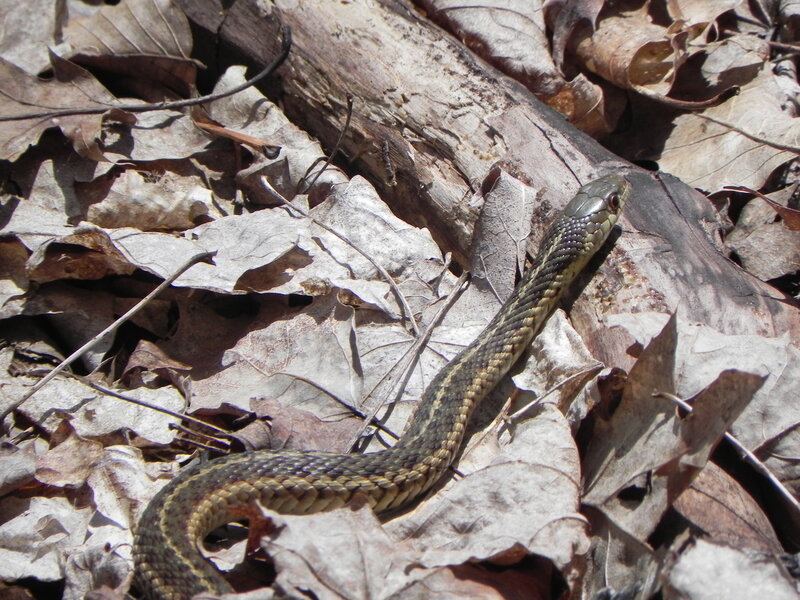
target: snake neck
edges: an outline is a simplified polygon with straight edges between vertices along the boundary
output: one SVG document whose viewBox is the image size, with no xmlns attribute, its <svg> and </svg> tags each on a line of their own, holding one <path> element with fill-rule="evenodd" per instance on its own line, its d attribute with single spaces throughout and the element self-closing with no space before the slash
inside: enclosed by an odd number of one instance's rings
<svg viewBox="0 0 800 600">
<path fill-rule="evenodd" d="M 557 255 L 549 256 L 527 271 L 518 287 L 519 292 L 511 296 L 492 320 L 471 345 L 462 350 L 434 379 L 427 389 L 405 433 L 393 450 L 404 453 L 413 452 L 415 448 L 451 461 L 460 444 L 473 411 L 508 372 L 538 333 L 575 272 L 583 267 L 580 245 L 566 243 Z M 568 236 L 569 230 L 568 223 L 555 222 L 542 244 L 544 248 L 553 246 L 553 239 Z"/>
</svg>

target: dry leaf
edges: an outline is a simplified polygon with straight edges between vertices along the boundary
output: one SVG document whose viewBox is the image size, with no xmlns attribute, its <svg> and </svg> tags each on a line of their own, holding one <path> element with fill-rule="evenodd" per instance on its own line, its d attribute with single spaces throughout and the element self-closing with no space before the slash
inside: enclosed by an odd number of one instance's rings
<svg viewBox="0 0 800 600">
<path fill-rule="evenodd" d="M 530 232 L 531 217 L 538 197 L 534 190 L 501 169 L 497 169 L 488 175 L 484 183 L 484 187 L 491 181 L 491 188 L 479 198 L 474 198 L 473 202 L 482 199 L 483 203 L 480 216 L 473 232 L 472 256 L 470 266 L 471 284 L 480 287 L 489 287 L 500 301 L 505 301 L 513 292 L 516 281 L 516 275 L 524 270 L 525 262 L 526 243 Z"/>
<path fill-rule="evenodd" d="M 80 67 L 51 54 L 55 78 L 50 81 L 43 81 L 29 75 L 6 60 L 0 59 L 0 113 L 6 116 L 19 116 L 35 114 L 39 116 L 4 123 L 0 135 L 0 158 L 7 160 L 16 160 L 31 146 L 36 143 L 47 128 L 58 127 L 71 140 L 76 151 L 83 156 L 99 161 L 105 160 L 98 145 L 106 112 L 109 118 L 130 123 L 135 120 L 133 116 L 112 108 L 119 102 L 93 76 Z M 70 115 L 51 118 L 44 116 L 49 111 L 73 108 L 86 108 L 91 106 L 102 109 L 102 113 L 91 115 Z"/>
<path fill-rule="evenodd" d="M 779 166 L 794 159 L 800 144 L 800 130 L 795 124 L 796 114 L 791 101 L 785 102 L 787 95 L 779 84 L 780 77 L 772 73 L 771 69 L 764 68 L 754 80 L 742 87 L 740 93 L 720 105 L 706 109 L 702 112 L 679 115 L 674 119 L 672 131 L 665 141 L 663 150 L 647 157 L 658 161 L 660 168 L 681 178 L 690 185 L 711 192 L 716 192 L 726 185 L 733 184 L 759 189 Z M 703 156 L 704 160 L 697 160 L 696 156 Z"/>
<path fill-rule="evenodd" d="M 619 12 L 602 18 L 598 24 L 597 30 L 578 44 L 577 53 L 585 67 L 621 87 L 633 89 L 647 95 L 666 96 L 672 86 L 677 68 L 687 59 L 688 44 L 702 32 L 705 24 L 677 27 L 672 31 L 652 23 L 645 6 L 636 10 Z"/>
<path fill-rule="evenodd" d="M 309 410 L 323 419 L 340 418 L 351 413 L 347 408 L 357 406 L 361 400 L 361 382 L 357 366 L 358 357 L 353 355 L 353 333 L 352 310 L 339 304 L 332 297 L 321 297 L 303 312 L 286 319 L 276 319 L 267 313 L 269 325 L 257 317 L 250 322 L 248 333 L 222 357 L 221 363 L 225 368 L 210 377 L 193 382 L 193 409 L 218 407 L 222 402 L 241 405 L 246 410 L 250 409 L 250 398 L 264 396 L 269 399 L 280 398 L 282 402 L 299 409 Z"/>
<path fill-rule="evenodd" d="M 542 2 L 502 1 L 465 3 L 454 0 L 427 0 L 423 4 L 432 18 L 459 38 L 478 55 L 527 87 L 541 100 L 566 116 L 575 126 L 592 135 L 600 135 L 613 129 L 620 112 L 604 95 L 609 91 L 592 82 L 583 74 L 578 74 L 568 81 L 553 61 L 546 33 L 545 16 L 548 8 L 552 14 L 555 2 L 543 8 Z M 559 49 L 559 32 L 554 37 L 555 55 L 560 62 L 562 49 Z M 592 9 L 582 8 L 588 2 L 581 2 L 577 9 L 586 14 L 592 13 Z M 595 10 L 599 10 L 599 3 L 593 3 Z M 558 24 L 568 29 L 567 24 Z"/>
<path fill-rule="evenodd" d="M 676 355 L 676 393 L 683 398 L 690 398 L 712 382 L 725 369 L 748 371 L 767 378 L 752 400 L 731 427 L 731 431 L 748 449 L 759 454 L 763 452 L 763 458 L 782 480 L 791 485 L 798 479 L 798 467 L 795 461 L 787 461 L 780 457 L 793 456 L 800 446 L 800 434 L 795 426 L 800 420 L 800 413 L 788 399 L 796 396 L 796 382 L 800 376 L 800 352 L 791 345 L 788 334 L 775 337 L 744 335 L 724 335 L 706 325 L 686 323 L 679 319 Z M 647 344 L 668 318 L 666 315 L 641 313 L 637 315 L 618 315 L 609 317 L 609 323 L 621 325 L 642 345 Z"/>
<path fill-rule="evenodd" d="M 639 540 L 646 540 L 679 493 L 689 485 L 725 431 L 747 404 L 763 382 L 763 378 L 752 374 L 726 370 L 694 399 L 694 412 L 686 418 L 679 418 L 673 406 L 664 398 L 653 397 L 653 393 L 673 393 L 677 336 L 676 318 L 672 317 L 663 330 L 643 351 L 631 372 L 620 403 L 609 420 L 601 419 L 595 423 L 593 437 L 586 452 L 583 502 L 599 509 L 620 528 Z"/>
<path fill-rule="evenodd" d="M 275 198 L 266 192 L 261 181 L 261 176 L 266 176 L 273 187 L 287 199 L 292 199 L 298 192 L 311 193 L 303 183 L 303 177 L 308 184 L 316 172 L 315 167 L 324 155 L 319 143 L 287 119 L 283 112 L 253 87 L 232 96 L 216 101 L 209 108 L 209 115 L 227 127 L 244 134 L 282 148 L 280 156 L 273 159 L 261 156 L 250 166 L 237 174 L 237 180 L 247 192 L 250 201 L 259 204 L 275 205 Z M 218 94 L 245 82 L 245 67 L 236 66 L 228 69 L 219 80 L 214 92 Z M 332 185 L 346 182 L 347 178 L 335 167 L 329 166 L 314 185 L 324 193 Z"/>
<path fill-rule="evenodd" d="M 72 49 L 67 56 L 75 63 L 100 70 L 118 86 L 126 88 L 126 95 L 139 97 L 154 103 L 173 96 L 189 97 L 194 86 L 197 63 L 190 58 L 192 39 L 188 20 L 177 4 L 169 0 L 128 0 L 115 6 L 105 6 L 90 16 L 71 20 L 64 29 L 64 42 Z"/>
<path fill-rule="evenodd" d="M 5 496 L 11 492 L 23 486 L 33 480 L 36 469 L 36 458 L 34 454 L 30 449 L 5 446 L 0 449 L 0 496 Z"/>
<path fill-rule="evenodd" d="M 675 562 L 668 570 L 665 577 L 664 596 L 665 600 L 676 600 L 688 598 L 695 600 L 715 600 L 719 598 L 741 599 L 766 598 L 781 600 L 797 599 L 798 590 L 796 584 L 776 557 L 767 555 L 750 556 L 737 549 L 721 546 L 698 540 L 692 546 L 675 558 Z"/>
<path fill-rule="evenodd" d="M 142 406 L 126 403 L 118 399 L 111 400 L 81 382 L 71 379 L 57 379 L 48 385 L 48 393 L 37 393 L 16 410 L 33 422 L 39 423 L 43 430 L 51 433 L 57 430 L 67 415 L 77 434 L 85 438 L 101 439 L 135 427 L 137 435 L 154 443 L 168 444 L 175 438 L 175 432 L 169 427 L 176 422 L 175 418 Z M 178 392 L 172 388 L 165 387 L 153 390 L 142 388 L 135 390 L 125 390 L 126 394 L 144 401 L 177 412 L 183 409 L 185 402 Z M 12 401 L 22 397 L 32 383 L 28 377 L 17 377 L 7 382 L 6 395 L 0 405 L 0 410 L 5 410 Z"/>
<path fill-rule="evenodd" d="M 755 501 L 742 487 L 739 483 L 714 463 L 709 462 L 687 490 L 678 497 L 674 504 L 674 508 L 695 525 L 701 529 L 711 542 L 736 548 L 754 550 L 778 555 L 782 552 L 782 547 L 767 517 Z"/>
<path fill-rule="evenodd" d="M 546 0 L 543 7 L 544 15 L 548 26 L 553 32 L 553 55 L 556 63 L 560 69 L 564 69 L 564 58 L 565 50 L 571 45 L 573 35 L 584 30 L 588 26 L 593 30 L 595 26 L 597 18 L 605 4 L 605 0 L 590 0 L 579 2 L 575 2 L 567 0 Z"/>
<path fill-rule="evenodd" d="M 800 231 L 791 231 L 782 223 L 770 223 L 759 226 L 743 239 L 728 241 L 728 247 L 734 252 L 748 272 L 762 280 L 767 281 L 796 273 L 800 264 Z"/>
<path fill-rule="evenodd" d="M 472 598 L 488 600 L 546 598 L 550 580 L 547 572 L 521 574 L 510 571 L 503 573 L 492 572 L 472 564 L 435 568 L 425 568 L 415 562 L 415 554 L 407 544 L 390 539 L 368 507 L 340 509 L 326 513 L 301 517 L 295 517 L 266 512 L 276 525 L 275 532 L 262 540 L 262 546 L 273 558 L 278 576 L 273 588 L 277 593 L 292 596 L 311 593 L 319 599 L 364 598 L 391 600 L 415 598 L 423 599 Z"/>
<path fill-rule="evenodd" d="M 50 582 L 62 579 L 65 558 L 70 552 L 80 548 L 86 543 L 86 531 L 94 512 L 92 507 L 76 508 L 70 500 L 60 497 L 43 497 L 21 498 L 9 496 L 0 501 L 0 576 L 3 580 L 12 581 L 33 577 L 41 581 Z"/>
<path fill-rule="evenodd" d="M 191 228 L 208 218 L 209 214 L 219 214 L 214 206 L 211 190 L 198 185 L 197 177 L 185 177 L 172 173 L 165 178 L 132 170 L 126 170 L 112 177 L 110 190 L 104 185 L 100 188 L 95 181 L 92 185 L 79 186 L 85 200 L 92 202 L 92 196 L 103 194 L 101 200 L 90 205 L 86 213 L 87 219 L 98 226 L 106 228 L 135 227 L 143 231 L 164 230 L 178 231 Z"/>
<path fill-rule="evenodd" d="M 5 5 L 5 30 L 0 43 L 0 57 L 22 69 L 30 75 L 35 76 L 49 67 L 48 46 L 54 46 L 60 33 L 63 22 L 67 15 L 63 7 L 55 7 L 51 0 L 32 0 L 23 4 L 13 5 Z M 78 11 L 87 10 L 87 5 L 80 3 L 73 3 L 70 8 Z"/>
<path fill-rule="evenodd" d="M 552 405 L 542 404 L 535 418 L 523 422 L 491 443 L 494 455 L 486 466 L 470 465 L 471 449 L 467 449 L 457 467 L 467 475 L 462 479 L 448 482 L 442 490 L 426 500 L 411 512 L 388 523 L 385 527 L 395 541 L 409 544 L 422 554 L 416 560 L 428 567 L 458 564 L 471 560 L 493 560 L 503 564 L 516 562 L 528 553 L 549 558 L 569 583 L 574 582 L 580 571 L 581 556 L 588 548 L 584 518 L 576 512 L 579 490 L 576 484 L 578 476 L 578 458 L 568 426 L 563 416 Z"/>
</svg>

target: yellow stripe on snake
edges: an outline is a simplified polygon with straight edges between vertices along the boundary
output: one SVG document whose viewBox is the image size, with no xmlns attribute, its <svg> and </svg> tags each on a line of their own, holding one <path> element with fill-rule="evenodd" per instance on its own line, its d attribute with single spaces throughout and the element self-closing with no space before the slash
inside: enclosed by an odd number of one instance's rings
<svg viewBox="0 0 800 600">
<path fill-rule="evenodd" d="M 611 174 L 583 186 L 546 233 L 533 266 L 527 270 L 515 291 L 484 331 L 437 375 L 423 396 L 405 434 L 393 448 L 374 453 L 358 455 L 292 451 L 257 451 L 219 458 L 187 468 L 159 492 L 146 509 L 138 527 L 133 550 L 137 587 L 153 600 L 187 600 L 199 592 L 221 594 L 233 591 L 218 571 L 201 555 L 197 545 L 209 531 L 236 518 L 233 512 L 256 501 L 280 513 L 303 514 L 328 510 L 347 504 L 356 493 L 364 496 L 376 513 L 402 507 L 430 488 L 453 462 L 473 410 L 502 379 L 541 328 L 562 293 L 606 239 L 630 193 L 630 185 L 621 175 Z"/>
</svg>

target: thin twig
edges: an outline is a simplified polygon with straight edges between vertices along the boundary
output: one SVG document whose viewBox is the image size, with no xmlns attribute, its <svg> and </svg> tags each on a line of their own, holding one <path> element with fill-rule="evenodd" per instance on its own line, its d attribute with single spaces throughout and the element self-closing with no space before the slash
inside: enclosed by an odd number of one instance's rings
<svg viewBox="0 0 800 600">
<path fill-rule="evenodd" d="M 590 374 L 593 375 L 603 370 L 603 364 L 597 364 L 582 370 L 564 379 L 554 386 L 545 391 L 541 396 L 535 398 L 530 402 L 513 413 L 509 415 L 507 419 L 510 423 L 514 424 L 520 420 L 530 409 L 539 404 L 548 396 L 554 393 L 566 385 L 579 378 L 585 377 Z"/>
<path fill-rule="evenodd" d="M 300 185 L 313 167 L 310 167 L 308 172 L 298 181 L 297 194 L 303 194 L 310 190 L 322 174 L 330 164 L 336 154 L 340 149 L 344 136 L 350 125 L 353 109 L 353 95 L 347 94 L 347 110 L 345 123 L 332 150 L 325 160 L 324 164 L 316 173 L 312 181 L 301 190 Z"/>
<path fill-rule="evenodd" d="M 788 504 L 793 508 L 797 515 L 800 515 L 800 503 L 793 495 L 775 476 L 763 462 L 750 451 L 730 433 L 726 431 L 724 437 L 740 455 L 744 461 L 751 465 L 754 469 L 769 480 Z M 669 400 L 677 405 L 688 413 L 692 413 L 692 407 L 682 399 L 672 394 L 664 392 L 655 392 L 652 397 L 663 398 Z"/>
<path fill-rule="evenodd" d="M 80 381 L 90 387 L 107 395 L 112 396 L 130 403 L 145 407 L 168 415 L 209 429 L 224 437 L 233 437 L 222 428 L 186 414 L 176 412 L 171 410 L 144 400 L 133 397 L 102 386 L 84 377 L 75 377 Z M 195 435 L 205 435 L 195 432 L 191 432 Z M 217 439 L 210 436 L 205 436 L 211 439 Z"/>
<path fill-rule="evenodd" d="M 308 212 L 286 200 L 278 191 L 273 188 L 266 177 L 262 176 L 261 181 L 264 188 L 288 208 L 293 211 L 308 219 L 313 223 L 341 240 L 369 261 L 379 272 L 387 282 L 395 295 L 407 318 L 410 324 L 415 337 L 419 335 L 419 327 L 414 318 L 413 313 L 405 298 L 391 275 L 374 259 L 368 254 L 343 235 L 311 216 Z"/>
<path fill-rule="evenodd" d="M 127 312 L 75 351 L 35 385 L 19 400 L 6 409 L 0 416 L 0 424 L 11 413 L 41 389 L 67 367 L 107 336 L 114 332 L 168 287 L 181 275 L 193 265 L 214 255 L 216 252 L 203 252 L 192 257 L 173 274 Z"/>
<path fill-rule="evenodd" d="M 362 420 L 367 418 L 366 414 L 337 395 L 311 379 L 298 374 L 282 371 L 278 371 L 273 374 L 293 378 L 306 384 L 332 399 L 343 407 L 354 416 Z M 270 377 L 270 373 L 265 371 L 248 358 L 237 353 L 238 357 L 263 376 Z M 384 427 L 381 423 L 376 421 L 373 425 L 384 430 L 391 435 L 395 435 L 391 431 Z"/>
<path fill-rule="evenodd" d="M 151 104 L 132 104 L 108 105 L 104 107 L 97 107 L 75 108 L 7 116 L 0 116 L 0 122 L 47 118 L 57 118 L 65 116 L 100 114 L 113 109 L 134 113 L 140 113 L 161 110 L 175 110 L 203 103 L 210 102 L 236 94 L 258 83 L 273 73 L 284 62 L 288 55 L 292 44 L 291 27 L 285 26 L 281 28 L 282 41 L 280 53 L 267 67 L 251 79 L 227 91 L 184 100 Z"/>
<path fill-rule="evenodd" d="M 394 398 L 387 404 L 392 405 L 398 402 L 423 351 L 430 340 L 434 329 L 440 322 L 458 297 L 460 292 L 468 277 L 465 271 L 458 280 L 442 306 L 432 320 L 422 335 L 417 337 L 414 342 L 403 355 L 398 362 L 408 360 L 400 378 L 395 385 L 397 391 Z M 352 448 L 364 434 L 365 430 L 375 419 L 377 412 L 388 403 L 381 403 L 372 410 L 364 421 L 361 428 L 350 438 L 348 446 Z M 376 387 L 384 381 L 385 375 L 373 388 L 367 397 L 371 395 Z M 392 434 L 396 440 L 399 436 Z"/>
<path fill-rule="evenodd" d="M 800 147 L 781 143 L 775 141 L 747 131 L 733 124 L 706 114 L 700 113 L 695 113 L 696 117 L 707 120 L 721 126 L 736 132 L 754 141 L 776 149 L 796 153 L 800 153 Z"/>
</svg>

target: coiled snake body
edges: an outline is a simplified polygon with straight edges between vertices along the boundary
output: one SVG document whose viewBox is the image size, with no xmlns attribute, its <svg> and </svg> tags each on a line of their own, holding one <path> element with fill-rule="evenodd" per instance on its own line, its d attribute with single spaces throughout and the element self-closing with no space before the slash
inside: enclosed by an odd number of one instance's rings
<svg viewBox="0 0 800 600">
<path fill-rule="evenodd" d="M 507 302 L 481 334 L 437 375 L 423 396 L 405 435 L 393 448 L 370 454 L 356 455 L 290 451 L 259 451 L 223 457 L 187 468 L 159 492 L 146 509 L 138 527 L 133 549 L 137 585 L 148 597 L 157 600 L 186 600 L 201 592 L 220 594 L 233 591 L 224 578 L 200 553 L 196 544 L 212 529 L 235 518 L 234 511 L 256 500 L 280 513 L 303 514 L 327 510 L 345 505 L 357 493 L 364 495 L 376 513 L 404 506 L 429 488 L 452 463 L 475 405 L 487 396 L 530 343 L 567 286 L 606 239 L 630 193 L 630 185 L 621 175 L 611 174 L 583 186 L 544 236 L 538 257 Z"/>
</svg>

